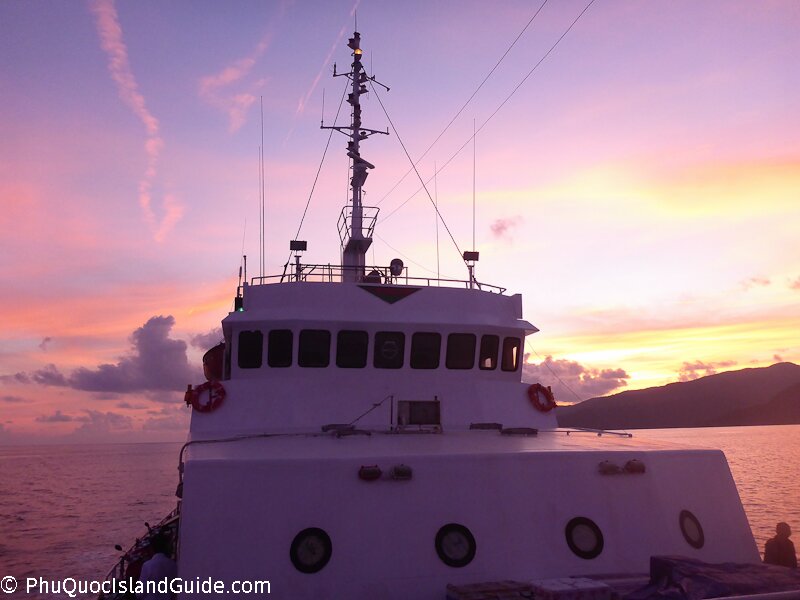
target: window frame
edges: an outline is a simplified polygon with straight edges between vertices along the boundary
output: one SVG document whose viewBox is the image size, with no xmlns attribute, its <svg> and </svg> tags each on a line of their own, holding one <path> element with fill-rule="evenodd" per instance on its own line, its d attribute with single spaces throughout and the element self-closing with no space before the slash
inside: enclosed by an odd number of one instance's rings
<svg viewBox="0 0 800 600">
<path fill-rule="evenodd" d="M 238 331 L 237 340 L 237 367 L 241 370 L 245 370 L 260 369 L 263 365 L 264 337 L 263 332 L 259 329 L 250 330 L 250 329 L 242 330 Z M 246 346 L 247 352 L 243 355 L 242 351 L 243 345 L 243 337 L 248 334 L 256 334 L 259 339 L 258 345 L 254 342 L 250 345 Z M 249 360 L 243 365 L 243 356 L 247 357 L 248 353 L 252 351 L 255 352 L 253 360 Z"/>
<path fill-rule="evenodd" d="M 301 329 L 298 334 L 298 348 L 297 363 L 299 367 L 306 368 L 326 368 L 330 366 L 331 350 L 331 331 L 327 329 L 308 329 Z M 310 341 L 308 338 L 321 334 L 320 338 L 327 337 L 327 343 L 312 351 L 307 348 Z M 324 351 L 324 360 L 320 361 L 309 361 L 308 359 L 318 352 L 321 358 Z M 311 356 L 309 356 L 306 352 L 311 352 Z"/>
<path fill-rule="evenodd" d="M 441 363 L 442 335 L 440 332 L 420 331 L 412 333 L 411 347 L 409 359 L 409 365 L 412 369 L 429 370 L 439 369 Z M 437 337 L 436 349 L 435 364 L 427 363 L 431 366 L 424 366 L 419 363 L 420 352 L 422 352 L 421 356 L 425 357 L 425 351 L 420 351 L 417 345 L 415 353 L 415 344 L 423 336 Z"/>
<path fill-rule="evenodd" d="M 461 332 L 454 332 L 447 335 L 447 341 L 445 365 L 447 369 L 456 370 L 470 370 L 474 368 L 475 364 L 477 345 L 477 336 L 475 333 Z M 471 338 L 471 359 L 468 367 L 465 361 L 461 367 L 461 363 L 455 361 L 457 357 L 452 355 L 457 351 L 457 347 L 451 340 L 455 339 L 457 336 L 463 338 Z M 450 348 L 453 348 L 452 353 Z"/>
<path fill-rule="evenodd" d="M 350 369 L 355 368 L 366 368 L 369 356 L 369 342 L 370 336 L 368 331 L 364 330 L 346 329 L 342 329 L 337 332 L 336 337 L 336 358 L 335 363 L 338 368 Z M 364 340 L 363 349 L 363 360 L 357 361 L 362 364 L 342 364 L 343 362 L 341 352 L 341 347 L 348 345 L 342 343 L 342 335 L 355 334 L 363 335 Z"/>
<path fill-rule="evenodd" d="M 497 369 L 499 362 L 498 358 L 500 349 L 500 336 L 495 334 L 483 334 L 481 337 L 481 341 L 479 349 L 478 364 L 480 370 L 487 371 L 494 371 Z M 487 340 L 488 341 L 492 339 L 494 339 L 494 348 L 491 356 L 486 356 L 484 352 Z M 484 366 L 484 358 L 492 358 L 494 363 L 490 366 Z"/>
<path fill-rule="evenodd" d="M 278 329 L 272 329 L 268 332 L 267 355 L 267 363 L 270 368 L 288 368 L 292 366 L 294 361 L 294 330 L 287 328 L 280 328 Z M 282 340 L 278 340 L 278 344 L 284 344 L 288 338 L 288 360 L 274 360 L 277 358 L 287 358 L 286 348 L 277 348 L 282 352 L 279 357 L 274 355 L 279 351 L 273 349 L 274 342 L 273 335 L 277 336 L 288 333 L 288 337 Z"/>
<path fill-rule="evenodd" d="M 503 340 L 502 351 L 500 359 L 501 370 L 505 372 L 517 372 L 521 363 L 522 342 L 521 338 L 514 336 L 506 336 Z M 513 367 L 507 367 L 507 348 L 509 340 L 516 342 L 514 346 L 516 349 L 516 353 L 512 355 Z"/>
</svg>

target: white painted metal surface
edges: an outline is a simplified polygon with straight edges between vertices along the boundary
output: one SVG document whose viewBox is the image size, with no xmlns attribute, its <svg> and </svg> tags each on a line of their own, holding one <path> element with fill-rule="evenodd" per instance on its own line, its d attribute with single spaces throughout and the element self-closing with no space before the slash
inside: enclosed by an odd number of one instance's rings
<svg viewBox="0 0 800 600">
<path fill-rule="evenodd" d="M 443 598 L 446 584 L 506 579 L 520 580 L 604 573 L 646 573 L 651 554 L 677 554 L 714 562 L 756 562 L 759 556 L 724 457 L 720 451 L 679 449 L 620 437 L 541 432 L 537 437 L 504 436 L 494 430 L 433 434 L 374 433 L 369 436 L 295 435 L 189 447 L 182 517 L 180 576 L 184 577 L 269 578 L 276 596 L 286 598 Z M 290 563 L 289 548 L 295 534 L 308 527 L 320 527 L 329 533 L 333 547 L 331 562 L 317 574 L 302 574 Z M 468 526 L 478 543 L 474 561 L 459 570 L 443 564 L 435 552 L 434 537 L 446 522 Z M 603 531 L 604 551 L 594 560 L 581 559 L 570 551 L 565 538 L 565 525 L 577 515 L 592 519 Z M 690 509 L 704 527 L 705 545 L 700 550 L 690 546 L 680 532 L 679 514 Z M 606 459 L 620 465 L 637 458 L 647 466 L 644 474 L 601 475 L 598 464 Z M 379 465 L 385 475 L 376 481 L 361 481 L 357 475 L 361 465 Z M 386 475 L 395 464 L 406 464 L 414 470 L 410 481 L 394 481 Z"/>
</svg>

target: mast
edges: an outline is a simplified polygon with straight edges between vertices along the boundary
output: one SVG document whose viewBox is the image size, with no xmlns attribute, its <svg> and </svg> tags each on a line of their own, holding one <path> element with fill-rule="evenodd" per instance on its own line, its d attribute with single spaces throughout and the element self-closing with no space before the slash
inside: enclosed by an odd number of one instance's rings
<svg viewBox="0 0 800 600">
<path fill-rule="evenodd" d="M 375 167 L 360 156 L 360 142 L 377 133 L 388 135 L 388 131 L 374 130 L 362 127 L 360 96 L 368 91 L 367 81 L 377 82 L 374 77 L 368 76 L 361 62 L 363 54 L 360 44 L 360 34 L 356 31 L 346 44 L 352 51 L 353 61 L 349 73 L 337 73 L 335 64 L 333 77 L 344 76 L 350 78 L 351 90 L 347 97 L 347 102 L 352 106 L 350 126 L 320 126 L 324 129 L 334 129 L 348 136 L 347 155 L 351 160 L 351 183 L 349 203 L 342 211 L 339 221 L 339 229 L 342 252 L 342 280 L 348 282 L 360 282 L 365 276 L 366 253 L 372 242 L 372 235 L 378 211 L 377 207 L 365 207 L 362 203 L 362 189 L 368 175 L 368 170 Z"/>
</svg>

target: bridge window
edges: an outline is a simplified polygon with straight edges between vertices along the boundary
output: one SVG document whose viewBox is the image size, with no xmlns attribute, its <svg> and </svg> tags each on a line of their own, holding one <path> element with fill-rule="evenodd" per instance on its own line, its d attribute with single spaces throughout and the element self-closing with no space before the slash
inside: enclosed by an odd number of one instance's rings
<svg viewBox="0 0 800 600">
<path fill-rule="evenodd" d="M 239 333 L 238 356 L 238 367 L 244 369 L 249 369 L 260 368 L 262 364 L 263 348 L 263 335 L 261 331 L 256 330 L 254 331 L 242 331 Z"/>
<path fill-rule="evenodd" d="M 291 330 L 285 329 L 279 329 L 277 330 L 271 330 L 268 335 L 268 365 L 271 367 L 289 367 L 292 363 L 293 341 L 293 334 Z"/>
<path fill-rule="evenodd" d="M 337 337 L 336 365 L 341 368 L 362 368 L 366 366 L 367 358 L 368 335 L 366 331 L 343 330 L 338 332 Z"/>
<path fill-rule="evenodd" d="M 376 332 L 375 337 L 374 364 L 376 368 L 398 369 L 403 366 L 404 354 L 404 344 L 405 336 L 403 332 Z"/>
<path fill-rule="evenodd" d="M 302 367 L 315 367 L 313 368 L 328 367 L 330 360 L 330 343 L 331 335 L 329 331 L 325 330 L 309 330 L 301 330 L 299 336 L 299 345 L 298 364 Z"/>
<path fill-rule="evenodd" d="M 441 334 L 432 332 L 419 332 L 413 334 L 412 341 L 410 359 L 410 366 L 414 369 L 435 369 L 439 367 L 440 359 Z"/>
<path fill-rule="evenodd" d="M 520 338 L 512 337 L 505 337 L 503 344 L 502 364 L 501 367 L 503 371 L 516 371 L 519 365 L 521 342 Z"/>
<path fill-rule="evenodd" d="M 496 369 L 499 346 L 499 337 L 496 335 L 483 335 L 481 339 L 479 362 L 479 368 L 482 370 L 492 370 Z"/>
<path fill-rule="evenodd" d="M 446 359 L 446 367 L 449 369 L 472 369 L 475 361 L 476 338 L 475 334 L 457 333 L 448 335 Z"/>
</svg>

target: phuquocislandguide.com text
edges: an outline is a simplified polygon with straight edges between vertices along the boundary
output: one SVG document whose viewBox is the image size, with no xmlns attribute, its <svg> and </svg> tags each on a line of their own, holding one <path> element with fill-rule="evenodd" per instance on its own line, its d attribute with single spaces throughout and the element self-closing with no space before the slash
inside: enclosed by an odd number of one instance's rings
<svg viewBox="0 0 800 600">
<path fill-rule="evenodd" d="M 91 581 L 68 578 L 57 580 L 49 580 L 42 578 L 27 577 L 25 581 L 25 594 L 64 594 L 71 598 L 88 594 L 113 597 L 118 594 L 132 593 L 138 596 L 154 594 L 271 594 L 270 581 L 235 581 L 228 583 L 210 578 L 185 580 L 181 578 L 166 578 L 155 581 L 141 581 L 130 578 L 118 580 Z M 16 580 L 9 576 L 3 580 L 2 592 L 12 593 L 16 588 Z M 14 589 L 11 589 L 10 582 L 6 579 L 14 581 Z"/>
</svg>

